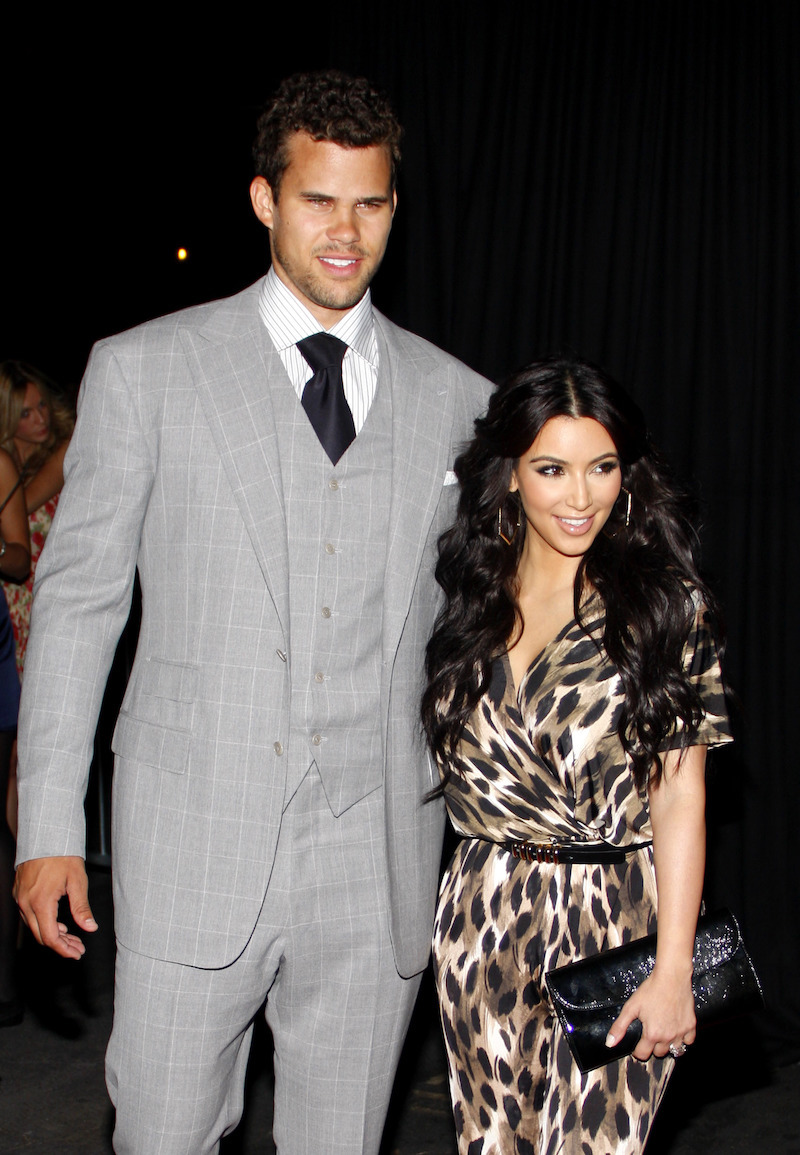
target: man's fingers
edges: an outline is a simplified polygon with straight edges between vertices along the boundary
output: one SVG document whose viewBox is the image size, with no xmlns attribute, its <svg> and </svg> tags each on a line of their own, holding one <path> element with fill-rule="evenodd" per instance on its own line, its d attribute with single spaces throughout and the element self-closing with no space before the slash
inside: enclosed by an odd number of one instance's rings
<svg viewBox="0 0 800 1155">
<path fill-rule="evenodd" d="M 40 920 L 32 910 L 30 916 L 24 920 L 39 943 L 65 958 L 79 959 L 85 954 L 85 947 L 80 938 L 69 932 L 66 924 L 59 922 L 55 918 L 49 919 L 45 917 Z"/>
<path fill-rule="evenodd" d="M 84 874 L 84 881 L 82 887 L 79 883 L 77 892 L 74 892 L 70 885 L 67 892 L 70 906 L 70 912 L 75 923 L 88 933 L 97 929 L 97 924 L 91 910 L 88 899 L 88 882 Z"/>
</svg>

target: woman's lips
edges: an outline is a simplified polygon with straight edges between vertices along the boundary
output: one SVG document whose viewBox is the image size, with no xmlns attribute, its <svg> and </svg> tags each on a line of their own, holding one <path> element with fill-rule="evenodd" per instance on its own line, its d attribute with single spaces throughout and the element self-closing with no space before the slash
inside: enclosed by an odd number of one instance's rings
<svg viewBox="0 0 800 1155">
<path fill-rule="evenodd" d="M 594 519 L 594 515 L 581 518 L 567 518 L 556 516 L 555 519 L 566 532 L 573 536 L 579 536 L 587 532 L 591 529 Z"/>
</svg>

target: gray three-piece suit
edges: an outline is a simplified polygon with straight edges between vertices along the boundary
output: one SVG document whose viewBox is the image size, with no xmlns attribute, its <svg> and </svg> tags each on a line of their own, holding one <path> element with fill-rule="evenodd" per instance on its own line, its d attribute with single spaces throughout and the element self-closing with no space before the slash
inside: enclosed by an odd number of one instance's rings
<svg viewBox="0 0 800 1155">
<path fill-rule="evenodd" d="M 416 975 L 427 963 L 443 814 L 438 803 L 423 803 L 434 781 L 417 720 L 425 647 L 439 602 L 434 578 L 436 539 L 455 516 L 452 461 L 484 406 L 488 383 L 429 344 L 374 315 L 380 356 L 376 399 L 357 439 L 332 467 L 309 424 L 258 314 L 258 285 L 232 298 L 178 313 L 99 344 L 93 352 L 79 402 L 79 421 L 67 459 L 67 481 L 38 575 L 20 721 L 20 858 L 85 854 L 83 805 L 95 720 L 138 566 L 144 617 L 135 662 L 114 737 L 113 842 L 116 932 L 122 958 L 139 968 L 118 993 L 110 1081 L 115 1100 L 121 1062 L 126 1082 L 137 1081 L 129 1056 L 150 1046 L 138 1036 L 144 1019 L 170 1013 L 158 1001 L 170 965 L 191 976 L 195 1037 L 184 1045 L 199 1052 L 208 1041 L 201 1022 L 224 1018 L 237 996 L 223 986 L 239 965 L 291 971 L 289 938 L 313 970 L 328 974 L 336 958 L 358 956 L 361 941 L 382 952 L 397 977 Z M 291 1089 L 283 1113 L 282 1150 L 320 1149 L 312 1118 L 320 1112 L 318 1100 L 336 1097 L 333 1063 L 345 1082 L 358 1065 L 326 1012 L 298 1029 L 329 1053 L 309 1060 L 326 1087 L 298 1105 L 297 1086 L 310 1077 L 289 1064 L 278 1073 Z M 365 998 L 361 977 L 324 996 L 333 1017 L 353 1018 Z M 173 1048 L 152 1061 L 170 1079 L 169 1111 L 191 1092 Z M 298 1012 L 288 1004 L 271 1023 L 279 1052 Z M 238 1101 L 206 1112 L 221 1131 L 236 1123 Z M 117 1150 L 157 1150 L 153 1138 L 139 1148 L 117 1134 Z M 403 1036 L 410 1000 L 388 1049 L 394 1056 Z M 303 1003 L 310 978 L 300 979 L 291 998 Z M 306 1126 L 299 1116 L 312 1116 L 305 1140 L 293 1136 Z M 137 990 L 155 1009 L 139 1012 Z M 131 1111 L 148 1112 L 146 1091 Z M 217 1150 L 195 1139 L 187 1151 Z"/>
</svg>

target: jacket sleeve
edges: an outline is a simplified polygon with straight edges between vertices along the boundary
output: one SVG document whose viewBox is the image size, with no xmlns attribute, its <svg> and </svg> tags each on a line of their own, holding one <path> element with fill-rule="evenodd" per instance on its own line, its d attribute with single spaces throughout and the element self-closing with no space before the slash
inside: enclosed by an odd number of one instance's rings
<svg viewBox="0 0 800 1155">
<path fill-rule="evenodd" d="M 65 462 L 65 483 L 53 525 L 37 568 L 33 609 L 19 724 L 19 808 L 18 863 L 34 857 L 85 854 L 84 800 L 98 715 L 116 644 L 128 617 L 142 526 L 154 477 L 154 452 L 143 431 L 130 386 L 110 343 L 95 346 L 80 392 L 77 425 Z"/>
</svg>

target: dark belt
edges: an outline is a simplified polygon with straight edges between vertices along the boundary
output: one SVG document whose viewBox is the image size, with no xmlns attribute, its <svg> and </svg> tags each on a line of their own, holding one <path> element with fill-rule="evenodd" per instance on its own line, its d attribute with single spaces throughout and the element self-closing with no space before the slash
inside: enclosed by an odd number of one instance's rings
<svg viewBox="0 0 800 1155">
<path fill-rule="evenodd" d="M 571 842 L 561 843 L 553 842 L 540 844 L 526 841 L 513 841 L 500 844 L 516 858 L 532 863 L 565 864 L 619 864 L 625 862 L 626 858 L 643 848 L 652 845 L 650 841 L 622 847 L 616 847 L 602 842 L 594 843 Z"/>
</svg>

